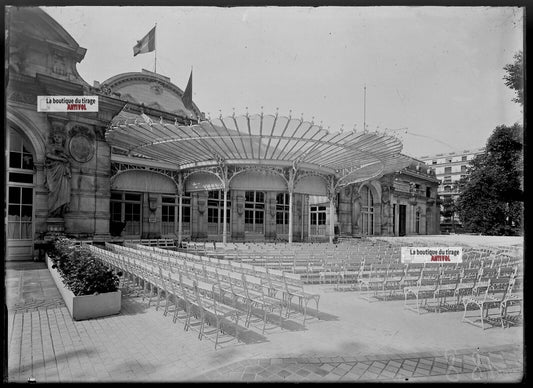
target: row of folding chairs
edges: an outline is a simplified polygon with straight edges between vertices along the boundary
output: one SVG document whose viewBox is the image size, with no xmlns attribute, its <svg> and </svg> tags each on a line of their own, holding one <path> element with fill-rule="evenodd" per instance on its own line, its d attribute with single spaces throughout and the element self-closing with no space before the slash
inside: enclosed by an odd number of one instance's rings
<svg viewBox="0 0 533 388">
<path fill-rule="evenodd" d="M 493 274 L 483 274 L 468 269 L 456 270 L 445 270 L 440 273 L 423 271 L 420 277 L 417 281 L 416 285 L 404 287 L 404 307 L 412 310 L 420 314 L 422 310 L 439 312 L 450 309 L 455 310 L 470 297 L 479 295 L 484 291 L 495 293 L 501 293 L 507 290 L 510 284 L 515 285 L 519 274 L 515 272 L 507 273 L 501 276 Z"/>
<path fill-rule="evenodd" d="M 522 277 L 518 276 L 512 276 L 506 283 L 504 279 L 488 279 L 484 284 L 478 285 L 476 292 L 466 296 L 462 299 L 464 310 L 462 321 L 480 327 L 484 330 L 489 323 L 491 326 L 500 325 L 504 328 L 517 323 L 522 314 L 522 308 L 523 294 L 521 290 L 522 281 Z"/>
<path fill-rule="evenodd" d="M 429 279 L 431 285 L 435 286 L 438 280 L 446 280 L 446 284 L 455 282 L 455 284 L 449 284 L 444 288 L 451 288 L 464 281 L 474 282 L 491 278 L 496 279 L 509 278 L 518 272 L 519 266 L 510 266 L 497 268 L 467 268 L 452 264 L 418 263 L 405 264 L 399 263 L 367 263 L 363 261 L 360 266 L 359 271 L 352 271 L 349 275 L 353 276 L 349 280 L 343 271 L 338 274 L 338 281 L 335 287 L 336 290 L 359 290 L 362 297 L 370 301 L 375 299 L 384 300 L 391 298 L 399 294 L 405 296 L 406 287 L 413 292 L 419 288 L 412 288 Z"/>
<path fill-rule="evenodd" d="M 96 255 L 104 261 L 108 262 L 113 266 L 118 267 L 125 272 L 124 278 L 128 280 L 131 287 L 142 287 L 143 300 L 145 299 L 147 288 L 149 288 L 149 297 L 148 304 L 149 306 L 155 293 L 157 297 L 156 310 L 161 307 L 161 300 L 165 301 L 163 314 L 167 316 L 173 306 L 173 323 L 177 321 L 180 312 L 183 312 L 184 330 L 197 329 L 199 339 L 207 338 L 213 340 L 216 349 L 220 341 L 220 334 L 233 330 L 234 335 L 229 337 L 236 339 L 239 343 L 239 320 L 243 313 L 240 309 L 222 302 L 216 297 L 219 293 L 214 284 L 205 282 L 185 275 L 181 272 L 176 273 L 167 268 L 148 261 L 143 261 L 126 254 L 121 254 L 97 248 Z M 192 320 L 193 316 L 196 320 L 198 325 L 193 325 Z M 206 325 L 212 326 L 213 330 L 209 330 Z M 210 333 L 214 333 L 214 338 L 210 337 Z M 231 327 L 227 326 L 231 323 Z"/>
<path fill-rule="evenodd" d="M 303 326 L 307 318 L 307 306 L 311 300 L 315 301 L 317 314 L 320 295 L 311 293 L 305 292 L 301 281 L 293 275 L 281 272 L 274 275 L 268 269 L 248 267 L 244 268 L 241 263 L 226 262 L 224 267 L 220 262 L 203 257 L 195 257 L 199 260 L 195 262 L 179 257 L 184 254 L 189 260 L 192 255 L 152 248 L 138 246 L 139 250 L 128 247 L 122 247 L 109 243 L 107 247 L 142 260 L 152 262 L 157 261 L 157 265 L 169 264 L 169 268 L 184 272 L 184 276 L 193 277 L 197 280 L 214 281 L 220 283 L 220 279 L 223 275 L 226 286 L 232 287 L 231 281 L 239 281 L 240 276 L 245 275 L 255 282 L 256 288 L 268 288 L 268 296 L 276 298 L 280 297 L 286 308 L 286 317 L 291 313 L 292 299 L 297 297 L 299 310 L 303 313 Z M 153 251 L 159 251 L 158 255 Z"/>
<path fill-rule="evenodd" d="M 338 268 L 356 265 L 360 264 L 362 259 L 368 262 L 372 260 L 376 262 L 385 263 L 398 263 L 400 260 L 400 255 L 380 255 L 376 254 L 356 257 L 352 259 L 324 252 L 307 252 L 303 249 L 298 253 L 284 253 L 276 252 L 260 253 L 255 251 L 251 252 L 244 251 L 236 253 L 228 253 L 224 254 L 226 259 L 250 263 L 302 274 L 307 283 L 333 283 L 337 278 L 337 274 L 343 271 Z M 496 257 L 487 252 L 487 256 L 471 259 L 466 255 L 462 265 L 472 268 L 477 268 L 481 266 L 489 266 L 494 268 L 513 264 L 520 260 L 507 256 Z"/>
<path fill-rule="evenodd" d="M 175 251 L 171 251 L 155 247 L 148 247 L 141 245 L 124 245 L 131 249 L 147 251 L 151 253 L 155 253 L 172 257 L 182 258 L 194 262 L 203 263 L 207 265 L 255 276 L 271 278 L 276 281 L 281 281 L 285 278 L 290 285 L 296 287 L 303 288 L 303 283 L 299 275 L 269 267 L 270 266 L 260 266 L 236 260 L 217 259 L 212 257 L 198 255 L 191 253 Z M 117 246 L 115 249 L 119 249 Z"/>
<path fill-rule="evenodd" d="M 140 244 L 148 246 L 163 247 L 175 247 L 175 241 L 172 239 L 131 239 L 127 240 L 124 240 L 124 243 L 136 244 Z"/>
</svg>

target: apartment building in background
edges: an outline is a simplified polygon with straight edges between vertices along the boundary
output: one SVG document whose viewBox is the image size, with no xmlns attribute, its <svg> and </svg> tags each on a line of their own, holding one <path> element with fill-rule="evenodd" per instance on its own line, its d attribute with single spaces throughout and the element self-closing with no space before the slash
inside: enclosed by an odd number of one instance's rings
<svg viewBox="0 0 533 388">
<path fill-rule="evenodd" d="M 471 161 L 476 156 L 485 152 L 485 147 L 475 149 L 465 150 L 458 152 L 441 153 L 423 156 L 419 158 L 427 165 L 432 167 L 435 171 L 436 178 L 440 181 L 438 188 L 438 196 L 440 199 L 441 212 L 446 202 L 446 198 L 452 198 L 455 200 L 458 196 L 458 189 L 456 183 L 465 175 Z M 462 228 L 461 222 L 456 213 L 449 217 L 440 216 L 440 222 L 441 234 L 451 233 L 460 232 Z"/>
</svg>

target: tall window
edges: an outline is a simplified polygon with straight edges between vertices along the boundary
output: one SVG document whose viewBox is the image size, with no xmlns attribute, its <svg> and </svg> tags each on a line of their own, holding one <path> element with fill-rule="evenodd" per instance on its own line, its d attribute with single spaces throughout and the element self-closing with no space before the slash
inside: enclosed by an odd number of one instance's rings
<svg viewBox="0 0 533 388">
<path fill-rule="evenodd" d="M 418 235 L 420 232 L 420 210 L 417 210 L 416 212 L 416 216 L 415 231 Z"/>
<path fill-rule="evenodd" d="M 289 230 L 288 226 L 289 224 L 289 193 L 279 193 L 276 198 L 276 234 L 288 234 Z"/>
<path fill-rule="evenodd" d="M 223 190 L 214 190 L 208 192 L 208 234 L 215 234 L 215 235 L 223 233 L 223 220 L 224 198 L 224 194 Z M 230 196 L 230 192 L 228 191 L 227 211 L 226 214 L 227 231 L 229 232 L 231 223 L 230 222 L 231 205 Z"/>
<path fill-rule="evenodd" d="M 137 193 L 116 191 L 111 193 L 110 205 L 111 209 L 111 221 L 126 222 L 123 232 L 123 235 L 128 236 L 140 236 L 141 232 L 142 208 L 142 193 Z"/>
<path fill-rule="evenodd" d="M 316 205 L 318 206 L 310 206 L 310 235 L 319 236 L 326 236 L 326 211 L 327 207 L 325 206 Z"/>
<path fill-rule="evenodd" d="M 452 172 L 452 167 L 445 167 L 444 172 L 446 174 L 451 174 Z"/>
<path fill-rule="evenodd" d="M 363 186 L 361 190 L 361 201 L 362 207 L 361 211 L 362 215 L 362 233 L 366 235 L 374 235 L 374 201 L 372 193 L 368 186 Z"/>
<path fill-rule="evenodd" d="M 176 201 L 175 197 L 168 197 L 162 196 L 162 216 L 161 223 L 162 221 L 161 230 L 162 235 L 171 235 L 175 233 L 176 223 L 177 219 L 176 215 L 177 211 L 176 205 Z"/>
<path fill-rule="evenodd" d="M 174 235 L 178 232 L 179 210 L 179 198 L 175 196 L 162 196 L 162 235 Z M 182 207 L 183 211 L 182 222 L 182 227 L 183 233 L 188 234 L 190 233 L 190 205 L 191 201 L 189 192 L 182 197 Z"/>
<path fill-rule="evenodd" d="M 246 191 L 245 194 L 245 232 L 250 232 L 262 234 L 264 233 L 264 220 L 265 198 L 265 193 L 258 191 Z"/>
<path fill-rule="evenodd" d="M 33 157 L 28 144 L 16 131 L 10 128 L 9 145 L 8 190 L 7 196 L 8 212 L 8 239 L 13 240 L 27 240 L 33 238 L 32 226 L 33 206 Z"/>
</svg>

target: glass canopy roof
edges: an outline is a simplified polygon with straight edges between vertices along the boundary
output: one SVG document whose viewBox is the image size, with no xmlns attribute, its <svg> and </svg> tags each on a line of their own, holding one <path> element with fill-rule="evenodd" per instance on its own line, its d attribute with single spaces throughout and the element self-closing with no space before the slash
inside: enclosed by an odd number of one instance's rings
<svg viewBox="0 0 533 388">
<path fill-rule="evenodd" d="M 384 174 L 400 170 L 408 165 L 412 159 L 400 153 L 403 144 L 397 138 L 383 133 L 347 131 L 329 132 L 315 123 L 284 116 L 259 114 L 222 117 L 203 121 L 190 125 L 183 125 L 150 119 L 145 115 L 140 116 L 133 113 L 121 112 L 120 116 L 115 119 L 106 133 L 106 138 L 109 144 L 125 151 L 131 155 L 139 155 L 174 164 L 178 170 L 183 170 L 217 165 L 222 162 L 228 165 L 264 165 L 280 167 L 296 167 L 300 170 L 314 171 L 324 174 L 335 175 L 341 185 L 377 178 Z"/>
</svg>

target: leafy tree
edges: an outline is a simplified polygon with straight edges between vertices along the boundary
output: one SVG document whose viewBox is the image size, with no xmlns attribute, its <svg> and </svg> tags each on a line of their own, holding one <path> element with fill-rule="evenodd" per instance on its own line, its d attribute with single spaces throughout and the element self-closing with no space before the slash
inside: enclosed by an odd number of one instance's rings
<svg viewBox="0 0 533 388">
<path fill-rule="evenodd" d="M 446 218 L 451 220 L 452 227 L 452 231 L 455 231 L 454 220 L 456 209 L 455 201 L 452 196 L 444 196 L 442 202 L 442 206 L 441 215 Z"/>
<path fill-rule="evenodd" d="M 524 85 L 523 81 L 524 77 L 523 66 L 523 59 L 522 50 L 514 55 L 515 63 L 504 65 L 504 70 L 508 73 L 502 78 L 505 80 L 505 84 L 516 92 L 516 98 L 513 99 L 513 101 L 519 103 L 523 106 L 523 102 L 524 97 L 523 90 Z"/>
<path fill-rule="evenodd" d="M 478 233 L 490 235 L 515 235 L 521 233 L 523 206 L 523 196 L 522 183 L 523 179 L 522 156 L 522 127 L 515 123 L 512 127 L 502 126 L 497 127 L 487 141 L 485 153 L 477 156 L 472 161 L 467 176 L 459 181 L 460 194 L 456 204 L 458 213 L 465 229 Z"/>
</svg>

